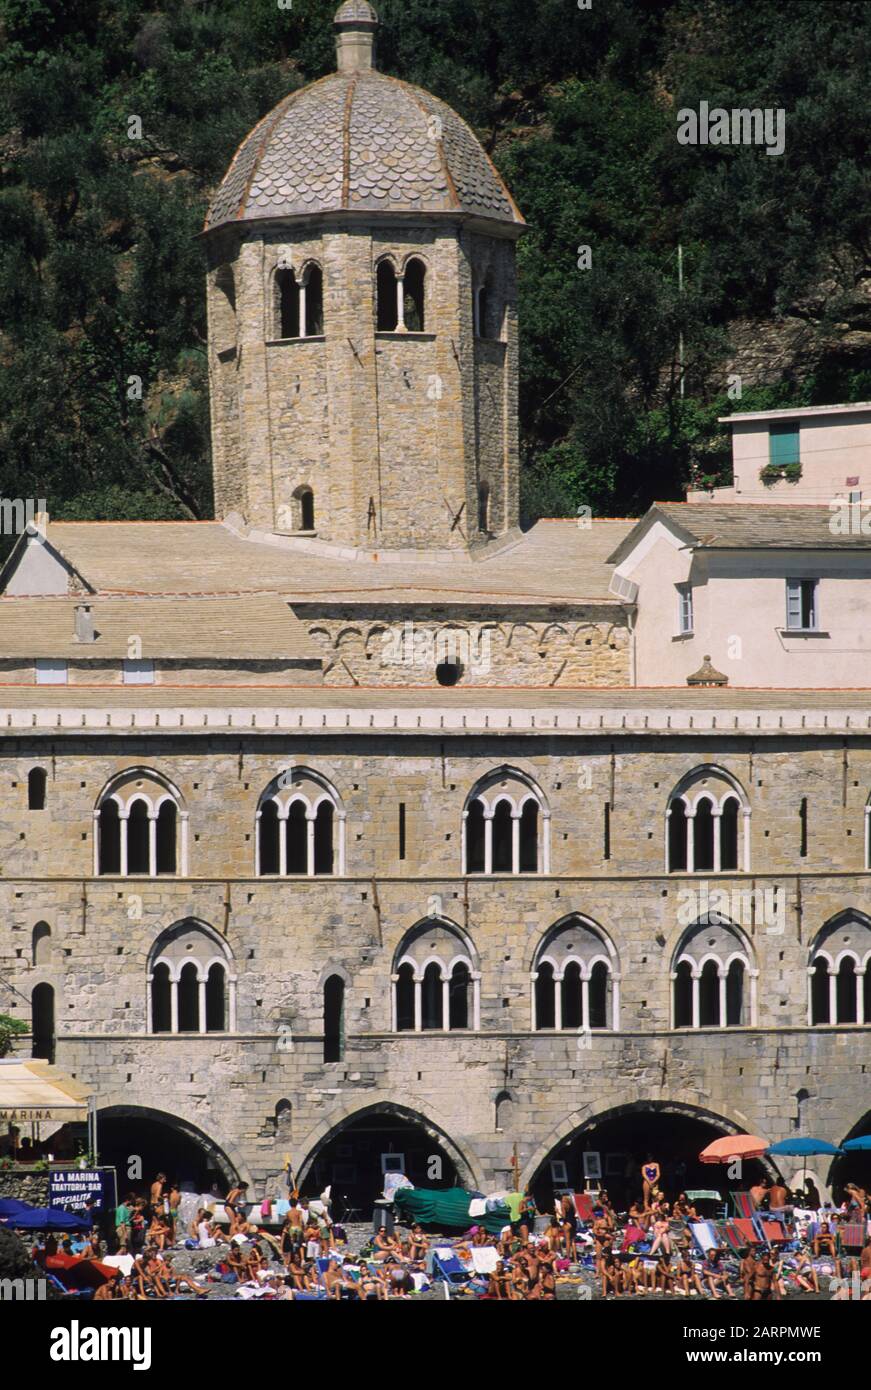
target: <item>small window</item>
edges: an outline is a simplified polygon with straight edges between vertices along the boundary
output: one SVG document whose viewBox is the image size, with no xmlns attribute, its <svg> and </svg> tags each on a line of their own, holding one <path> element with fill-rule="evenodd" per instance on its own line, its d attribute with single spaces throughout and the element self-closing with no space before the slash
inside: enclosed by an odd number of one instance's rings
<svg viewBox="0 0 871 1390">
<path fill-rule="evenodd" d="M 44 769 L 37 767 L 31 769 L 28 774 L 28 809 L 40 811 L 45 808 L 46 787 L 47 775 Z"/>
<path fill-rule="evenodd" d="M 678 596 L 678 634 L 683 635 L 691 635 L 693 631 L 693 592 L 690 583 L 676 585 Z"/>
<path fill-rule="evenodd" d="M 404 320 L 406 329 L 410 332 L 423 332 L 425 327 L 425 267 L 419 259 L 413 259 L 408 264 L 405 271 L 403 282 Z"/>
<path fill-rule="evenodd" d="M 322 336 L 324 331 L 323 318 L 323 277 L 320 268 L 313 265 L 308 271 L 304 283 L 305 312 L 304 317 L 304 337 Z"/>
<path fill-rule="evenodd" d="M 123 663 L 123 684 L 128 685 L 142 685 L 154 683 L 154 663 L 150 660 L 141 660 L 125 659 Z"/>
<path fill-rule="evenodd" d="M 377 331 L 392 332 L 396 330 L 398 322 L 398 301 L 396 273 L 392 264 L 385 260 L 378 263 L 376 279 L 377 312 L 376 321 Z"/>
<path fill-rule="evenodd" d="M 300 336 L 300 298 L 299 287 L 292 269 L 279 269 L 275 277 L 280 338 L 295 338 Z"/>
<path fill-rule="evenodd" d="M 484 533 L 488 533 L 490 528 L 490 520 L 489 516 L 490 506 L 490 491 L 489 486 L 485 481 L 479 485 L 478 494 L 478 531 Z"/>
<path fill-rule="evenodd" d="M 305 531 L 313 531 L 315 527 L 315 518 L 313 493 L 311 489 L 303 489 L 299 495 L 300 517 L 300 530 Z"/>
<path fill-rule="evenodd" d="M 786 586 L 787 617 L 786 624 L 788 630 L 801 631 L 815 631 L 818 627 L 818 579 L 787 579 Z"/>
<path fill-rule="evenodd" d="M 800 435 L 798 425 L 793 422 L 786 422 L 771 425 L 769 431 L 769 460 L 771 468 L 783 468 L 798 465 L 800 461 Z"/>
<path fill-rule="evenodd" d="M 68 665 L 67 661 L 48 659 L 37 659 L 35 665 L 36 683 L 42 685 L 66 685 L 68 681 Z"/>
</svg>

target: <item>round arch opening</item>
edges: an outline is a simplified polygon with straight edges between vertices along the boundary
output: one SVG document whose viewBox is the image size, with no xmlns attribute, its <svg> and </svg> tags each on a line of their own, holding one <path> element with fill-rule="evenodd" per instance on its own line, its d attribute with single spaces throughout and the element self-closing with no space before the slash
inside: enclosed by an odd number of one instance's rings
<svg viewBox="0 0 871 1390">
<path fill-rule="evenodd" d="M 839 1203 L 846 1197 L 846 1183 L 852 1183 L 867 1192 L 871 1192 L 871 1149 L 848 1152 L 841 1156 L 836 1156 L 832 1161 L 828 1176 L 828 1184 L 831 1189 L 833 1199 Z M 841 1142 L 871 1135 L 871 1110 L 869 1110 L 855 1126 L 846 1134 Z"/>
<path fill-rule="evenodd" d="M 215 1186 L 222 1197 L 239 1176 L 236 1167 L 219 1146 L 204 1133 L 189 1123 L 166 1113 L 139 1107 L 118 1106 L 99 1110 L 97 1119 L 100 1164 L 116 1168 L 119 1194 L 130 1190 L 145 1196 L 158 1172 L 163 1172 L 170 1182 L 176 1181 L 184 1192 L 210 1193 Z M 129 1177 L 134 1156 L 141 1160 L 141 1178 Z"/>
<path fill-rule="evenodd" d="M 730 1178 L 727 1164 L 702 1164 L 697 1156 L 714 1140 L 736 1131 L 734 1125 L 708 1112 L 693 1107 L 646 1102 L 625 1106 L 591 1119 L 554 1146 L 539 1165 L 530 1185 L 540 1211 L 552 1210 L 555 1191 L 569 1189 L 580 1191 L 600 1186 L 607 1190 L 614 1209 L 626 1211 L 633 1200 L 642 1198 L 641 1166 L 651 1155 L 661 1166 L 660 1186 L 670 1203 L 683 1191 L 697 1189 L 716 1190 L 725 1197 L 727 1191 L 744 1190 L 764 1176 L 771 1178 L 776 1171 L 770 1163 L 758 1160 L 743 1161 L 740 1177 Z M 584 1154 L 598 1154 L 602 1182 L 586 1181 Z"/>
<path fill-rule="evenodd" d="M 346 1219 L 369 1219 L 375 1201 L 382 1197 L 387 1172 L 402 1172 L 414 1186 L 442 1189 L 464 1184 L 464 1177 L 446 1142 L 435 1129 L 418 1117 L 385 1106 L 358 1114 L 335 1128 L 321 1143 L 301 1170 L 300 1191 L 304 1197 L 316 1197 L 330 1185 L 334 1212 Z"/>
</svg>

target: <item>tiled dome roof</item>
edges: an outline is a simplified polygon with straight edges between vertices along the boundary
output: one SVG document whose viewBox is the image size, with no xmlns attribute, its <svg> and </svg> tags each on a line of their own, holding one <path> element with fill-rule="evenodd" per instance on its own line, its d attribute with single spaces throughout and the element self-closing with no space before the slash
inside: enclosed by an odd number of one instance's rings
<svg viewBox="0 0 871 1390">
<path fill-rule="evenodd" d="M 206 231 L 233 222 L 335 212 L 342 210 L 438 214 L 463 212 L 522 226 L 522 217 L 474 133 L 450 107 L 427 92 L 364 66 L 354 71 L 340 71 L 289 95 L 251 132 L 240 147 L 208 210 Z M 366 21 L 375 14 L 364 0 L 347 0 L 337 14 L 336 23 L 349 11 L 348 23 Z"/>
</svg>

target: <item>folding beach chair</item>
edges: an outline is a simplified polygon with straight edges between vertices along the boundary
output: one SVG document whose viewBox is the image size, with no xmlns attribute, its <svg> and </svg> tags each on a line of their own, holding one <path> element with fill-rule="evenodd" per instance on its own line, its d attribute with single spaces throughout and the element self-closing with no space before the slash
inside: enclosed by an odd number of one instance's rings
<svg viewBox="0 0 871 1390">
<path fill-rule="evenodd" d="M 738 1217 L 726 1221 L 725 1226 L 726 1239 L 731 1249 L 737 1251 L 744 1247 L 754 1247 L 763 1243 L 763 1239 L 757 1230 L 754 1221 L 747 1218 Z"/>
<path fill-rule="evenodd" d="M 445 1247 L 439 1247 L 433 1251 L 433 1277 L 454 1286 L 465 1284 L 470 1280 L 471 1274 L 461 1263 L 452 1249 Z"/>
<path fill-rule="evenodd" d="M 749 1191 L 736 1191 L 732 1193 L 732 1197 L 737 1217 L 745 1219 L 752 1219 L 756 1215 L 757 1209 L 754 1199 Z"/>
<path fill-rule="evenodd" d="M 722 1242 L 714 1224 L 709 1221 L 689 1222 L 689 1230 L 696 1249 L 704 1256 L 709 1249 L 720 1247 Z"/>
</svg>

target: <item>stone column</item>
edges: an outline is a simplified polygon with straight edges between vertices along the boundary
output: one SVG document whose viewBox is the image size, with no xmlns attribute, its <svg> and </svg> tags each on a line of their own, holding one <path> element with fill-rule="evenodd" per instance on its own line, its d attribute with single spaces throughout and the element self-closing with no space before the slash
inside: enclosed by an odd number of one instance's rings
<svg viewBox="0 0 871 1390">
<path fill-rule="evenodd" d="M 127 833 L 129 813 L 126 809 L 119 811 L 120 864 L 120 872 L 122 876 L 127 876 L 128 870 L 128 854 Z"/>
<path fill-rule="evenodd" d="M 170 985 L 171 1021 L 170 1030 L 173 1034 L 177 1034 L 179 1030 L 178 1025 L 178 980 L 171 977 Z"/>
<path fill-rule="evenodd" d="M 485 874 L 492 874 L 493 870 L 492 864 L 493 858 L 493 810 L 484 810 L 485 857 L 484 870 Z"/>
<path fill-rule="evenodd" d="M 206 1033 L 206 991 L 207 977 L 203 975 L 198 975 L 198 1021 L 199 1027 L 198 1031 L 202 1034 Z"/>
<path fill-rule="evenodd" d="M 315 872 L 315 813 L 311 811 L 306 811 L 306 853 L 307 857 L 306 862 L 306 871 L 308 876 L 314 876 Z"/>
<path fill-rule="evenodd" d="M 157 872 L 157 847 L 156 843 L 157 821 L 156 813 L 152 810 L 148 810 L 148 850 L 149 876 L 154 877 Z"/>
<path fill-rule="evenodd" d="M 555 1028 L 558 1032 L 563 1027 L 562 1016 L 562 984 L 564 976 L 555 972 L 554 975 L 554 987 L 555 991 L 554 1002 Z"/>
<path fill-rule="evenodd" d="M 519 873 L 520 867 L 520 816 L 518 812 L 512 811 L 511 819 L 512 839 L 512 873 L 515 874 Z"/>
</svg>

